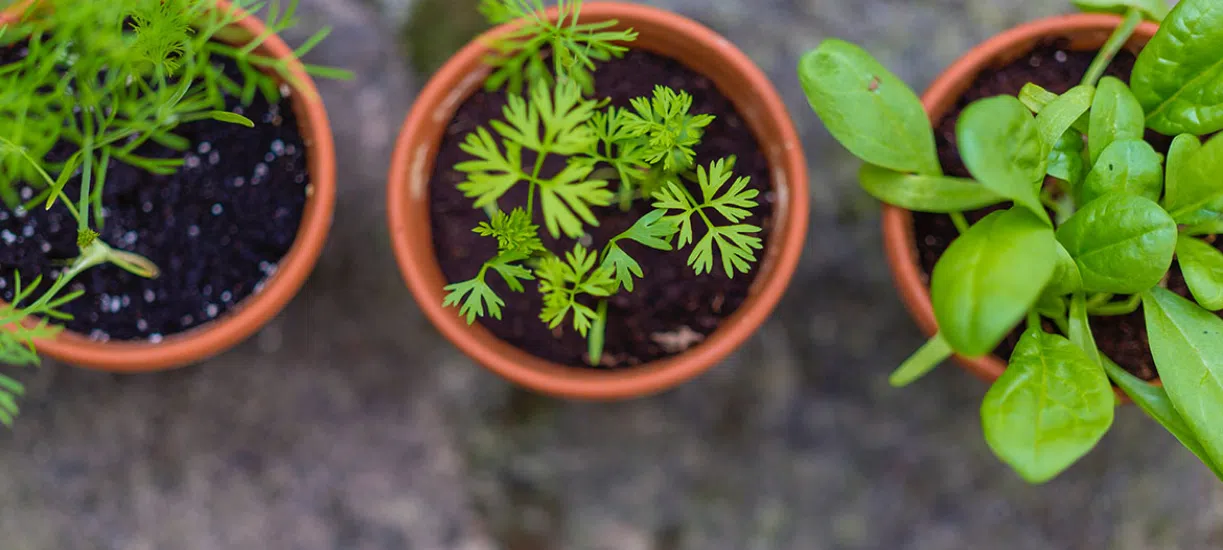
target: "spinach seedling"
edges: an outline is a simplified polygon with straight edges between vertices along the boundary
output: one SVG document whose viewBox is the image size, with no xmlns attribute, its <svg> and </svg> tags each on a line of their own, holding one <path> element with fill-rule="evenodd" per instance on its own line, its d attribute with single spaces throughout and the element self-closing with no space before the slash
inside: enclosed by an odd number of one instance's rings
<svg viewBox="0 0 1223 550">
<path fill-rule="evenodd" d="M 181 152 L 193 145 L 175 132 L 181 124 L 211 119 L 250 127 L 255 123 L 225 109 L 224 92 L 250 103 L 258 92 L 279 101 L 281 82 L 294 83 L 291 59 L 274 59 L 255 52 L 270 36 L 295 26 L 296 3 L 237 1 L 222 11 L 213 0 L 128 0 L 120 3 L 85 0 L 44 0 L 31 3 L 18 20 L 0 29 L 0 48 L 18 48 L 23 55 L 0 66 L 0 195 L 6 211 L 18 216 L 35 208 L 64 208 L 76 222 L 79 256 L 61 262 L 66 266 L 49 285 L 38 279 L 23 285 L 18 276 L 13 301 L 0 307 L 0 361 L 12 365 L 37 365 L 36 340 L 52 337 L 62 329 L 53 322 L 72 319 L 60 308 L 83 294 L 67 288 L 86 269 L 109 263 L 142 277 L 157 277 L 158 267 L 144 257 L 106 245 L 98 232 L 106 221 L 103 194 L 111 161 L 124 163 L 154 174 L 174 174 L 184 159 L 143 157 L 140 147 L 151 142 Z M 15 397 L 21 394 L 21 384 L 0 374 L 0 421 L 8 425 L 17 411 Z M 242 10 L 266 9 L 267 32 L 259 37 L 243 36 L 234 30 Z M 227 75 L 214 58 L 235 59 L 243 77 L 239 82 Z M 347 72 L 308 65 L 306 71 L 318 76 L 346 78 Z M 324 29 L 294 53 L 302 56 L 328 35 Z M 25 199 L 22 190 L 31 190 L 33 195 Z"/>
<path fill-rule="evenodd" d="M 1200 140 L 1223 129 L 1223 49 L 1223 15 L 1215 0 L 1183 0 L 1170 12 L 1161 0 L 1077 0 L 1081 8 L 1126 15 L 1077 86 L 1060 95 L 1029 83 L 1018 95 L 983 98 L 964 109 L 955 127 L 959 153 L 972 178 L 950 178 L 942 173 L 930 123 L 915 93 L 860 47 L 836 39 L 828 40 L 802 58 L 798 71 L 809 102 L 836 140 L 865 163 L 859 176 L 863 188 L 880 201 L 911 210 L 951 215 L 961 233 L 939 259 L 930 277 L 930 294 L 939 332 L 892 375 L 893 385 L 908 385 L 952 355 L 974 358 L 991 354 L 1016 327 L 1025 326 L 1004 373 L 987 392 L 980 411 L 985 438 L 994 453 L 1031 483 L 1050 481 L 1092 449 L 1112 424 L 1115 404 L 1111 381 L 1222 478 L 1223 472 L 1223 321 L 1216 312 L 1223 308 L 1223 253 L 1211 242 L 1223 229 L 1223 137 Z M 1148 384 L 1118 366 L 1096 346 L 1092 318 L 1130 314 L 1141 308 L 1162 387 Z M 1164 23 L 1139 56 L 1129 82 L 1101 75 L 1144 18 Z M 1165 288 L 1174 259 L 1179 265 L 1193 300 Z M 1148 129 L 1176 138 L 1164 156 L 1143 138 Z M 970 226 L 964 212 L 996 205 L 1000 207 Z"/>
<path fill-rule="evenodd" d="M 560 1 L 558 22 L 544 19 L 540 0 L 531 5 L 519 0 L 485 0 L 482 10 L 492 22 L 523 21 L 521 28 L 493 42 L 491 89 L 510 86 L 503 118 L 468 134 L 460 148 L 472 158 L 454 166 L 467 177 L 458 188 L 490 217 L 473 231 L 497 241 L 498 253 L 484 264 L 472 279 L 447 285 L 444 305 L 458 308 L 469 324 L 486 315 L 500 320 L 505 302 L 486 281 L 493 272 L 514 292 L 525 292 L 524 282 L 536 281 L 544 302 L 539 318 L 553 329 L 567 322 L 588 341 L 587 359 L 593 366 L 601 363 L 609 298 L 620 292 L 631 292 L 645 271 L 631 253 L 635 247 L 688 253 L 687 262 L 697 275 L 713 272 L 717 263 L 727 277 L 749 272 L 762 245 L 758 226 L 742 223 L 757 205 L 758 190 L 749 188 L 750 178 L 733 176 L 735 158 L 723 158 L 704 166 L 696 165 L 696 149 L 714 116 L 691 113 L 693 98 L 688 93 L 657 85 L 651 96 L 632 99 L 629 108 L 619 108 L 591 98 L 594 62 L 621 56 L 637 35 L 632 30 L 612 30 L 617 22 L 579 24 L 581 0 Z M 594 249 L 579 242 L 564 250 L 548 250 L 542 242 L 539 221 L 553 239 L 581 240 L 599 221 L 598 209 L 618 205 L 625 211 L 635 201 L 652 201 L 653 209 L 620 234 Z M 527 205 L 503 211 L 496 202 L 515 186 L 527 186 Z M 543 168 L 549 159 L 562 159 L 564 168 L 547 176 Z M 550 69 L 544 62 L 545 46 L 555 63 Z M 529 89 L 525 95 L 515 93 L 525 83 Z"/>
</svg>

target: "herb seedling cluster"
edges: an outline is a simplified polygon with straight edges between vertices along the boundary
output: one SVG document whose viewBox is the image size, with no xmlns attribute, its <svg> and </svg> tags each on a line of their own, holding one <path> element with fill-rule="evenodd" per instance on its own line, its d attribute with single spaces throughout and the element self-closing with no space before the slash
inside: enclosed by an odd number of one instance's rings
<svg viewBox="0 0 1223 550">
<path fill-rule="evenodd" d="M 863 50 L 840 40 L 829 40 L 803 58 L 798 71 L 811 105 L 836 139 L 865 163 L 859 176 L 863 188 L 878 199 L 909 210 L 949 214 L 961 232 L 931 272 L 930 293 L 939 332 L 892 375 L 894 385 L 909 384 L 955 353 L 968 358 L 989 355 L 1020 322 L 1027 325 L 1003 375 L 991 387 L 980 410 L 985 437 L 992 450 L 1030 483 L 1049 481 L 1088 452 L 1111 426 L 1116 402 L 1110 379 L 1217 474 L 1223 475 L 1223 322 L 1216 312 L 1223 308 L 1223 254 L 1211 242 L 1223 228 L 1223 138 L 1199 139 L 1223 129 L 1223 49 L 1223 13 L 1216 0 L 1183 0 L 1170 12 L 1161 0 L 1079 0 L 1082 9 L 1125 14 L 1123 20 L 1079 85 L 1060 95 L 1030 84 L 1017 96 L 990 97 L 967 106 L 956 123 L 959 152 L 973 179 L 947 177 L 941 170 L 929 121 L 916 94 Z M 1091 328 L 1092 317 L 1130 314 L 1142 307 L 1151 348 L 1163 386 L 1150 385 L 1122 369 L 1097 349 Z M 1101 76 L 1144 18 L 1163 21 L 1161 29 L 1139 55 L 1129 83 Z M 1194 302 L 1165 288 L 1174 259 L 1178 262 Z M 1176 138 L 1165 156 L 1143 139 L 1147 129 Z M 1006 203 L 1010 205 L 970 225 L 963 212 Z"/>
<path fill-rule="evenodd" d="M 749 272 L 761 247 L 760 228 L 743 222 L 757 205 L 758 190 L 749 188 L 749 178 L 733 176 L 734 158 L 721 159 L 704 166 L 697 165 L 695 151 L 714 116 L 690 113 L 694 99 L 689 93 L 658 85 L 651 96 L 633 99 L 629 108 L 618 108 L 592 98 L 595 62 L 622 56 L 637 34 L 631 30 L 613 30 L 618 22 L 580 23 L 581 0 L 560 1 L 556 22 L 545 18 L 542 0 L 485 0 L 481 10 L 493 24 L 518 20 L 520 27 L 493 40 L 487 89 L 509 88 L 503 118 L 466 136 L 461 149 L 473 158 L 454 167 L 467 178 L 458 188 L 490 217 L 473 231 L 497 240 L 498 251 L 471 279 L 446 286 L 445 306 L 457 306 L 469 324 L 486 315 L 499 319 L 504 302 L 487 282 L 493 272 L 514 292 L 525 292 L 525 283 L 535 281 L 544 300 L 540 319 L 553 329 L 567 322 L 588 341 L 588 362 L 597 366 L 603 351 L 608 298 L 620 292 L 630 292 L 645 272 L 631 254 L 636 246 L 678 252 L 690 247 L 687 261 L 697 275 L 714 272 L 716 263 L 728 277 Z M 634 201 L 652 201 L 653 209 L 620 234 L 595 249 L 580 242 L 589 227 L 599 226 L 599 209 L 616 205 L 627 211 Z M 514 187 L 526 185 L 527 206 L 501 209 L 497 202 Z M 576 241 L 568 250 L 549 250 L 544 246 L 538 221 L 553 239 L 567 238 Z M 544 170 L 550 159 L 559 159 L 563 167 L 551 175 Z"/>
<path fill-rule="evenodd" d="M 18 48 L 23 55 L 0 66 L 0 195 L 6 212 L 19 217 L 36 208 L 61 208 L 70 213 L 77 226 L 79 256 L 61 260 L 65 267 L 50 284 L 15 279 L 15 300 L 0 307 L 0 364 L 37 365 L 36 340 L 54 337 L 62 328 L 53 323 L 70 319 L 60 308 L 84 292 L 68 290 L 69 284 L 84 271 L 109 262 L 142 277 L 156 277 L 160 271 L 151 261 L 103 242 L 98 231 L 106 221 L 103 192 L 112 161 L 155 174 L 174 174 L 186 158 L 149 158 L 138 153 L 149 142 L 185 153 L 195 145 L 174 132 L 180 125 L 210 119 L 252 127 L 255 122 L 225 110 L 225 95 L 238 96 L 248 105 L 258 93 L 279 101 L 281 82 L 294 83 L 290 60 L 270 58 L 255 52 L 269 37 L 294 26 L 296 3 L 235 1 L 229 9 L 220 9 L 215 0 L 130 0 L 122 2 L 98 2 L 87 0 L 40 0 L 16 14 L 18 20 L 0 28 L 0 48 Z M 22 393 L 20 384 L 0 374 L 0 422 L 9 423 L 17 410 L 14 398 Z M 263 11 L 268 29 L 262 36 L 245 36 L 235 25 L 245 12 Z M 230 78 L 216 60 L 231 58 L 241 70 L 241 80 Z M 307 71 L 319 76 L 344 78 L 346 72 L 308 65 Z M 329 32 L 323 29 L 294 53 L 299 57 L 317 45 Z M 22 196 L 27 189 L 35 191 L 32 197 Z"/>
</svg>

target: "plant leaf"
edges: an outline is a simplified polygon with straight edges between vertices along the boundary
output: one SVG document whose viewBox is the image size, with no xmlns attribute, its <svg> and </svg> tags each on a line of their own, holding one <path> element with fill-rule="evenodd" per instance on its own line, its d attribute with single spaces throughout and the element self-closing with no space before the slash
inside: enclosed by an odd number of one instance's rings
<svg viewBox="0 0 1223 550">
<path fill-rule="evenodd" d="M 1157 202 L 1162 194 L 1163 183 L 1163 169 L 1159 155 L 1149 143 L 1141 140 L 1114 141 L 1101 155 L 1081 187 L 1079 200 L 1080 204 L 1087 204 L 1106 193 L 1121 192 L 1146 198 Z"/>
<path fill-rule="evenodd" d="M 1223 200 L 1223 186 L 1218 185 L 1216 176 L 1223 171 L 1223 133 L 1206 142 L 1185 160 L 1179 160 L 1173 191 L 1165 199 L 1169 211 L 1177 221 L 1189 222 L 1190 218 L 1199 216 L 1202 209 L 1220 210 Z M 1192 141 L 1180 145 L 1187 150 L 1194 149 Z M 1186 151 L 1180 151 L 1177 156 L 1190 154 Z"/>
<path fill-rule="evenodd" d="M 1170 9 L 1165 0 L 1073 0 L 1077 8 L 1086 12 L 1124 14 L 1130 9 L 1137 9 L 1141 11 L 1146 19 L 1159 22 L 1164 19 Z"/>
<path fill-rule="evenodd" d="M 677 233 L 678 229 L 674 219 L 665 216 L 667 211 L 656 209 L 642 217 L 627 230 L 620 235 L 616 239 L 626 238 L 658 250 L 669 251 L 673 249 L 670 240 Z"/>
<path fill-rule="evenodd" d="M 931 294 L 934 312 L 943 337 L 956 352 L 968 357 L 978 357 L 990 353 L 1034 304 L 1053 275 L 1057 260 L 1056 243 L 1052 230 L 1029 212 L 1021 209 L 1010 209 L 989 214 L 952 243 L 934 268 L 931 279 Z"/>
<path fill-rule="evenodd" d="M 1157 204 L 1148 199 L 1123 193 L 1111 193 L 1089 203 L 1077 212 L 1057 230 L 1057 238 L 1075 260 L 1087 291 L 1120 294 L 1134 294 L 1145 291 L 1159 282 L 1170 267 L 1177 240 L 1177 226 L 1170 216 Z"/>
<path fill-rule="evenodd" d="M 1179 194 L 1182 188 L 1192 188 L 1192 182 L 1185 179 L 1193 177 L 1189 171 L 1190 163 L 1203 146 L 1202 142 L 1198 137 L 1187 134 L 1183 134 L 1176 137 L 1171 144 L 1167 158 L 1166 165 L 1165 189 L 1163 203 L 1170 212 L 1180 200 Z"/>
<path fill-rule="evenodd" d="M 614 193 L 607 188 L 608 183 L 603 180 L 587 179 L 591 172 L 591 166 L 585 164 L 570 162 L 559 174 L 539 185 L 541 207 L 549 233 L 556 239 L 563 233 L 570 238 L 578 238 L 584 234 L 584 225 L 599 226 L 598 220 L 590 208 L 611 205 L 614 198 Z"/>
<path fill-rule="evenodd" d="M 871 164 L 863 164 L 859 174 L 859 181 L 866 192 L 885 203 L 914 211 L 940 213 L 969 211 L 1004 202 L 1007 198 L 971 179 L 901 173 Z"/>
<path fill-rule="evenodd" d="M 1184 418 L 1175 408 L 1165 389 L 1151 384 L 1129 373 L 1107 357 L 1103 357 L 1103 364 L 1108 375 L 1125 394 L 1149 416 L 1161 425 L 1214 472 L 1217 477 L 1223 480 L 1223 472 L 1213 464 L 1197 437 L 1189 427 Z"/>
<path fill-rule="evenodd" d="M 1195 300 L 1203 307 L 1212 311 L 1223 310 L 1223 253 L 1213 246 L 1191 236 L 1179 235 L 1177 244 L 1176 255 L 1186 282 Z"/>
<path fill-rule="evenodd" d="M 213 110 L 206 114 L 217 121 L 218 121 L 240 125 L 249 128 L 254 128 L 254 122 L 242 115 L 226 111 Z"/>
<path fill-rule="evenodd" d="M 1112 144 L 1118 141 L 1143 140 L 1145 127 L 1145 114 L 1141 105 L 1128 86 L 1115 77 L 1108 76 L 1101 78 L 1091 109 L 1088 135 L 1092 137 L 1089 144 L 1090 164 L 1096 165 L 1102 153 Z"/>
<path fill-rule="evenodd" d="M 1165 19 L 1159 30 L 1138 56 L 1131 78 L 1131 88 L 1147 113 L 1146 122 L 1148 127 L 1166 135 L 1186 133 L 1200 136 L 1223 130 L 1223 58 L 1217 54 L 1223 50 L 1223 4 L 1215 0 L 1181 0 Z"/>
<path fill-rule="evenodd" d="M 1143 294 L 1143 308 L 1150 346 L 1164 388 L 1176 409 L 1197 438 L 1213 465 L 1223 464 L 1223 423 L 1218 422 L 1223 415 L 1223 319 L 1164 288 L 1155 288 Z"/>
<path fill-rule="evenodd" d="M 1012 467 L 1029 483 L 1043 483 L 1055 477 L 1091 450 L 1111 426 L 1114 415 L 1114 397 L 1103 368 L 1093 364 L 1084 352 L 1064 337 L 1045 333 L 1034 327 L 1023 334 L 1012 355 L 1007 369 L 988 391 L 981 408 L 982 422 L 987 442 L 996 455 Z"/>
<path fill-rule="evenodd" d="M 892 373 L 888 382 L 894 387 L 901 387 L 909 385 L 932 370 L 952 355 L 953 351 L 941 334 L 937 334 L 929 340 Z"/>
<path fill-rule="evenodd" d="M 1086 170 L 1084 155 L 1085 146 L 1083 136 L 1079 131 L 1073 129 L 1063 134 L 1062 138 L 1056 143 L 1048 158 L 1048 167 L 1047 171 L 1049 175 L 1069 183 L 1072 191 L 1082 184 Z"/>
<path fill-rule="evenodd" d="M 1083 286 L 1083 281 L 1077 265 L 1074 259 L 1060 242 L 1056 246 L 1057 259 L 1054 274 L 1045 290 L 1043 295 L 1061 297 L 1079 291 Z"/>
<path fill-rule="evenodd" d="M 810 105 L 836 140 L 853 154 L 866 162 L 900 172 L 927 175 L 942 175 L 942 170 L 937 155 L 931 123 L 919 99 L 912 89 L 860 47 L 837 39 L 828 39 L 802 57 L 798 69 L 799 78 Z"/>
<path fill-rule="evenodd" d="M 1080 85 L 1074 87 L 1051 102 L 1040 111 L 1036 118 L 1036 122 L 1044 147 L 1043 154 L 1047 157 L 1066 133 L 1078 121 L 1092 108 L 1096 91 L 1095 87 L 1087 85 Z"/>
<path fill-rule="evenodd" d="M 965 164 L 972 175 L 984 186 L 1030 210 L 1047 223 L 1051 224 L 1039 197 L 1039 189 L 1047 170 L 1047 155 L 1035 120 L 1027 108 L 1012 96 L 998 96 L 975 102 L 967 107 L 960 116 L 957 128 L 958 144 Z"/>
</svg>

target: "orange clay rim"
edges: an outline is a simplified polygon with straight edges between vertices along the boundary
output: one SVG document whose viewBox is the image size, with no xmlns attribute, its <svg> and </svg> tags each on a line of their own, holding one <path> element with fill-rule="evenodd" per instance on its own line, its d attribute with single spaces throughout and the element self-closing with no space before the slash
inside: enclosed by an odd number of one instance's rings
<svg viewBox="0 0 1223 550">
<path fill-rule="evenodd" d="M 318 90 L 300 62 L 294 61 L 289 68 L 299 85 L 295 87 L 291 100 L 307 150 L 307 162 L 310 178 L 304 215 L 293 245 L 278 265 L 278 271 L 264 282 L 262 291 L 253 294 L 217 319 L 188 331 L 168 336 L 158 343 L 122 341 L 100 342 L 70 331 L 63 331 L 54 339 L 37 341 L 36 346 L 40 354 L 63 362 L 91 369 L 127 373 L 158 371 L 180 367 L 201 361 L 225 351 L 250 337 L 279 313 L 298 292 L 319 258 L 331 226 L 335 197 L 335 163 L 333 139 L 327 115 Z M 264 55 L 281 59 L 292 58 L 292 50 L 277 35 L 271 35 L 257 51 Z M 235 25 L 251 36 L 259 36 L 265 32 L 264 22 L 238 9 L 241 18 Z M 0 14 L 0 26 L 20 17 L 20 4 Z M 215 0 L 217 10 L 233 9 L 229 0 Z"/>
<path fill-rule="evenodd" d="M 631 398 L 666 390 L 704 372 L 734 351 L 766 320 L 783 294 L 795 270 L 805 242 L 808 214 L 807 170 L 799 138 L 786 109 L 770 81 L 752 61 L 726 39 L 698 23 L 669 12 L 645 6 L 610 2 L 587 2 L 581 13 L 582 21 L 618 20 L 622 27 L 633 27 L 640 35 L 632 47 L 670 56 L 710 78 L 734 104 L 751 128 L 768 158 L 778 199 L 771 241 L 765 250 L 751 297 L 704 342 L 677 356 L 632 368 L 613 371 L 577 368 L 545 361 L 496 338 L 481 325 L 469 326 L 453 308 L 442 308 L 445 280 L 434 253 L 427 190 L 434 159 L 444 129 L 461 103 L 482 84 L 489 70 L 481 61 L 489 52 L 484 40 L 517 27 L 513 24 L 499 26 L 471 42 L 448 61 L 424 88 L 406 119 L 393 156 L 388 185 L 389 226 L 395 253 L 405 280 L 423 311 L 442 334 L 472 359 L 513 382 L 542 393 L 576 399 L 603 400 Z M 558 16 L 554 7 L 546 15 L 554 20 Z"/>
<path fill-rule="evenodd" d="M 1099 49 L 1123 20 L 1119 16 L 1096 14 L 1075 14 L 1044 19 L 1024 24 L 998 35 L 976 47 L 949 67 L 930 87 L 923 96 L 922 101 L 933 123 L 937 123 L 952 107 L 983 70 L 1007 64 L 1030 52 L 1039 40 L 1051 38 L 1065 38 L 1071 40 L 1070 48 L 1078 50 Z M 927 285 L 917 256 L 912 215 L 910 211 L 890 205 L 883 205 L 883 228 L 885 247 L 895 283 L 908 310 L 927 337 L 932 337 L 938 330 Z M 975 359 L 956 355 L 955 360 L 969 371 L 992 384 L 1006 369 L 1006 362 L 991 354 Z M 1147 22 L 1140 25 L 1126 47 L 1136 54 L 1158 31 L 1158 24 Z"/>
</svg>

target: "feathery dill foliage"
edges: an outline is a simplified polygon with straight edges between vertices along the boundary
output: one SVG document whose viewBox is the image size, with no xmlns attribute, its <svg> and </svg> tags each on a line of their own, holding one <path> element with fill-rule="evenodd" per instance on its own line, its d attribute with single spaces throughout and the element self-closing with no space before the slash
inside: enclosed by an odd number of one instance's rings
<svg viewBox="0 0 1223 550">
<path fill-rule="evenodd" d="M 175 174 L 183 158 L 152 158 L 141 155 L 137 149 L 150 142 L 183 152 L 193 145 L 174 131 L 181 124 L 211 119 L 252 127 L 254 122 L 225 110 L 225 94 L 236 96 L 248 105 L 259 92 L 279 102 L 281 83 L 295 84 L 288 60 L 273 59 L 255 52 L 269 37 L 295 25 L 296 0 L 263 2 L 235 0 L 232 9 L 219 9 L 215 0 L 43 0 L 29 4 L 18 21 L 0 29 L 0 47 L 23 47 L 25 56 L 0 66 L 0 199 L 11 212 L 59 206 L 68 210 L 77 222 L 79 254 L 49 286 L 39 280 L 18 289 L 13 302 L 0 309 L 0 362 L 25 366 L 39 363 L 33 340 L 52 337 L 61 329 L 50 321 L 71 319 L 59 309 L 81 293 L 63 293 L 71 279 L 93 266 L 110 263 L 141 276 L 156 277 L 158 268 L 145 258 L 115 249 L 102 242 L 96 230 L 104 225 L 102 197 L 110 161 L 125 163 L 155 174 Z M 0 422 L 9 423 L 16 412 L 14 397 L 21 394 L 21 385 L 0 374 Z M 263 12 L 268 32 L 257 37 L 245 36 L 232 25 L 244 16 L 242 12 Z M 222 58 L 232 58 L 243 74 L 239 82 L 226 75 L 218 63 Z M 308 65 L 306 71 L 317 76 L 344 78 L 347 72 Z M 328 35 L 326 28 L 294 52 L 302 56 Z M 23 202 L 18 190 L 23 183 L 35 189 L 35 197 Z M 31 329 L 21 323 L 32 316 L 41 319 Z M 67 160 L 54 160 L 51 154 L 55 147 L 58 159 L 68 147 Z M 80 182 L 69 189 L 69 180 Z"/>
<path fill-rule="evenodd" d="M 657 85 L 651 96 L 632 99 L 630 108 L 618 108 L 592 98 L 594 62 L 621 56 L 637 33 L 611 30 L 617 22 L 579 24 L 580 0 L 560 1 L 558 22 L 545 20 L 541 0 L 484 0 L 482 11 L 493 24 L 519 20 L 522 26 L 492 43 L 497 54 L 489 59 L 494 71 L 487 82 L 488 89 L 510 88 L 502 118 L 467 135 L 460 148 L 472 158 L 455 166 L 467 179 L 457 187 L 491 218 L 474 229 L 475 233 L 497 239 L 498 251 L 472 279 L 448 285 L 444 306 L 456 307 L 469 324 L 486 315 L 500 319 L 505 302 L 486 281 L 493 272 L 514 292 L 525 292 L 525 282 L 536 281 L 544 302 L 540 320 L 555 329 L 570 319 L 573 328 L 588 340 L 588 362 L 599 365 L 603 348 L 608 298 L 622 291 L 631 292 L 644 270 L 630 253 L 642 246 L 677 253 L 689 247 L 687 262 L 698 275 L 712 272 L 717 262 L 728 277 L 749 272 L 762 245 L 759 227 L 742 223 L 756 206 L 757 190 L 749 189 L 750 178 L 733 176 L 734 157 L 718 160 L 706 167 L 695 165 L 695 151 L 714 116 L 691 113 L 692 95 Z M 596 251 L 576 243 L 568 250 L 553 252 L 543 246 L 536 213 L 552 238 L 580 239 L 600 224 L 595 209 L 617 204 L 625 211 L 637 200 L 652 201 L 653 209 Z M 506 213 L 496 204 L 511 188 L 528 186 L 527 206 Z M 552 176 L 544 176 L 543 168 L 550 157 L 562 158 L 565 166 Z M 554 66 L 549 69 L 543 55 L 544 46 L 552 47 Z M 524 151 L 537 160 L 524 165 Z M 519 95 L 525 80 L 528 85 L 527 95 Z"/>
</svg>

